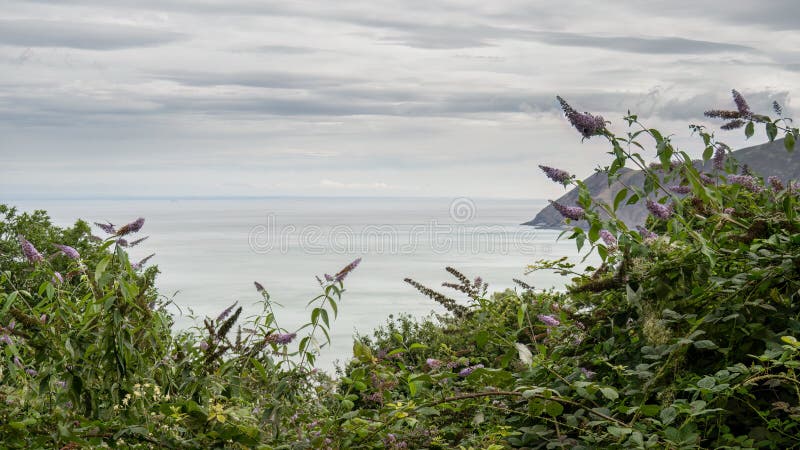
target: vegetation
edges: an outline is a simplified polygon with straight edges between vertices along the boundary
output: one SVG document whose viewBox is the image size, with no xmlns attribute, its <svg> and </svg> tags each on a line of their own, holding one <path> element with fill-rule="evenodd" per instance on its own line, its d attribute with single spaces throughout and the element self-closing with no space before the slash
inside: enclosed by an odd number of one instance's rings
<svg viewBox="0 0 800 450">
<path fill-rule="evenodd" d="M 691 128 L 702 142 L 709 171 L 673 146 L 668 136 L 642 125 L 634 114 L 625 118 L 630 131 L 615 136 L 601 117 L 577 112 L 561 99 L 566 116 L 585 138 L 604 138 L 610 142 L 609 180 L 625 165 L 635 165 L 647 174 L 644 186 L 627 186 L 610 205 L 591 199 L 582 183 L 562 170 L 544 167 L 549 178 L 581 188 L 580 205 L 557 205 L 566 218 L 588 220 L 590 227 L 566 231 L 579 248 L 598 253 L 603 264 L 580 272 L 566 260 L 536 262 L 530 270 L 555 270 L 570 279 L 567 292 L 537 291 L 520 280 L 518 290 L 488 294 L 485 284 L 448 267 L 456 281 L 444 285 L 468 297 L 467 305 L 412 280 L 406 280 L 451 312 L 419 321 L 401 316 L 353 345 L 353 359 L 333 379 L 313 369 L 317 341 L 327 343 L 329 323 L 337 314 L 344 281 L 358 261 L 320 282 L 321 295 L 311 301 L 310 322 L 294 333 L 279 327 L 268 292 L 255 283 L 265 311 L 247 322 L 235 304 L 197 329 L 174 332 L 166 300 L 153 288 L 157 269 L 128 261 L 126 240 L 144 225 L 138 220 L 118 229 L 106 223 L 107 239 L 93 239 L 85 222 L 63 230 L 51 225 L 45 213 L 21 214 L 5 205 L 0 210 L 0 352 L 0 440 L 9 448 L 404 448 L 795 448 L 800 446 L 800 232 L 797 186 L 774 178 L 765 181 L 741 170 L 715 135 L 699 125 Z M 710 111 L 707 115 L 728 120 L 724 129 L 742 127 L 748 137 L 762 124 L 771 140 L 782 134 L 788 151 L 793 149 L 799 131 L 775 107 L 776 119 L 753 113 L 735 90 L 736 111 Z M 620 204 L 645 201 L 652 215 L 645 228 L 631 230 L 614 214 Z M 647 166 L 641 139 L 652 140 L 659 163 Z"/>
</svg>

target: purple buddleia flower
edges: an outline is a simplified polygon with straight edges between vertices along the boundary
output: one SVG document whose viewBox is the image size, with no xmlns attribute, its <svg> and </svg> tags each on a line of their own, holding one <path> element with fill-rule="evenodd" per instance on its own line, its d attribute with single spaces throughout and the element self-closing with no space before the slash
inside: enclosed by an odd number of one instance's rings
<svg viewBox="0 0 800 450">
<path fill-rule="evenodd" d="M 341 270 L 334 276 L 335 281 L 340 282 L 344 280 L 350 272 L 351 272 L 361 263 L 361 258 L 359 257 L 346 266 Z"/>
<path fill-rule="evenodd" d="M 154 256 L 155 256 L 155 252 L 146 257 L 136 263 L 132 264 L 131 267 L 136 270 L 140 269 L 142 266 Z"/>
<path fill-rule="evenodd" d="M 109 222 L 105 223 L 106 224 L 102 223 L 96 222 L 94 224 L 106 233 L 109 234 L 115 234 L 116 230 L 113 224 Z"/>
<path fill-rule="evenodd" d="M 754 193 L 760 193 L 763 189 L 758 183 L 756 178 L 752 176 L 748 175 L 728 175 L 727 179 L 728 183 L 733 184 L 739 185 L 750 191 Z"/>
<path fill-rule="evenodd" d="M 478 364 L 464 368 L 457 374 L 461 377 L 467 377 L 477 369 L 481 368 L 485 368 L 483 364 Z"/>
<path fill-rule="evenodd" d="M 296 333 L 287 333 L 285 334 L 279 333 L 275 334 L 272 334 L 266 337 L 267 342 L 274 343 L 280 345 L 286 345 L 292 342 L 296 337 Z"/>
<path fill-rule="evenodd" d="M 736 89 L 732 90 L 732 95 L 738 111 L 742 116 L 747 117 L 752 115 L 749 106 L 743 97 Z"/>
<path fill-rule="evenodd" d="M 141 243 L 149 238 L 149 236 L 145 236 L 145 237 L 137 239 L 129 243 L 129 247 L 134 247 Z"/>
<path fill-rule="evenodd" d="M 735 209 L 731 207 L 727 207 L 729 208 L 725 208 L 723 211 L 724 214 L 731 215 L 735 213 Z"/>
<path fill-rule="evenodd" d="M 141 217 L 134 221 L 121 227 L 115 234 L 118 236 L 123 236 L 134 233 L 140 231 L 144 224 L 145 219 Z"/>
<path fill-rule="evenodd" d="M 238 302 L 238 300 L 231 305 L 220 313 L 216 320 L 219 323 L 225 320 L 236 306 L 237 306 Z"/>
<path fill-rule="evenodd" d="M 0 342 L 2 342 L 6 344 L 7 345 L 13 345 L 13 341 L 9 335 L 7 334 L 4 334 L 0 335 Z"/>
<path fill-rule="evenodd" d="M 439 368 L 442 364 L 442 362 L 436 359 L 432 358 L 428 358 L 427 360 L 426 358 L 426 363 L 430 369 L 435 369 Z"/>
<path fill-rule="evenodd" d="M 598 233 L 608 249 L 616 249 L 618 243 L 617 238 L 609 231 L 604 229 Z"/>
<path fill-rule="evenodd" d="M 201 351 L 206 351 L 209 347 L 209 346 L 208 342 L 204 341 L 202 341 L 199 343 L 199 347 Z"/>
<path fill-rule="evenodd" d="M 586 378 L 587 379 L 592 379 L 595 375 L 596 373 L 584 367 L 581 367 L 580 369 L 582 373 Z"/>
<path fill-rule="evenodd" d="M 127 240 L 123 238 L 120 238 L 116 240 L 116 244 L 122 247 L 129 247 L 129 244 Z"/>
<path fill-rule="evenodd" d="M 560 325 L 560 321 L 551 315 L 540 314 L 536 317 L 547 326 L 556 326 Z"/>
<path fill-rule="evenodd" d="M 692 190 L 691 186 L 685 185 L 673 185 L 668 188 L 672 191 L 672 192 L 683 195 L 690 193 Z"/>
<path fill-rule="evenodd" d="M 585 139 L 595 135 L 601 134 L 605 127 L 605 122 L 602 116 L 595 116 L 587 112 L 579 113 L 570 106 L 564 99 L 557 95 L 557 98 L 565 115 L 569 121 L 581 134 Z"/>
<path fill-rule="evenodd" d="M 775 192 L 779 192 L 783 190 L 784 189 L 784 185 L 781 179 L 775 176 L 768 176 L 768 181 L 772 188 Z"/>
<path fill-rule="evenodd" d="M 734 119 L 740 118 L 742 114 L 737 111 L 723 110 L 708 110 L 710 111 L 705 111 L 704 116 L 711 118 Z"/>
<path fill-rule="evenodd" d="M 649 212 L 655 217 L 659 219 L 666 220 L 670 218 L 673 214 L 673 205 L 664 205 L 656 202 L 650 199 L 646 200 L 646 206 Z"/>
<path fill-rule="evenodd" d="M 55 248 L 56 247 L 66 256 L 71 259 L 75 260 L 80 259 L 80 255 L 78 251 L 72 247 L 67 245 L 55 244 Z"/>
<path fill-rule="evenodd" d="M 744 121 L 740 119 L 735 119 L 721 126 L 720 128 L 724 130 L 732 130 L 740 128 L 745 125 L 745 121 Z"/>
<path fill-rule="evenodd" d="M 563 217 L 574 220 L 582 220 L 585 216 L 585 209 L 578 207 L 573 207 L 561 205 L 561 204 L 554 201 L 550 201 L 551 204 Z"/>
<path fill-rule="evenodd" d="M 24 367 L 21 361 L 18 356 L 15 355 L 13 358 L 13 362 L 18 368 L 22 368 Z"/>
<path fill-rule="evenodd" d="M 772 104 L 774 112 L 779 116 L 782 116 L 782 109 L 780 105 L 777 101 L 773 101 L 773 104 Z"/>
<path fill-rule="evenodd" d="M 257 291 L 260 292 L 264 292 L 265 290 L 264 286 L 260 283 L 258 281 L 254 281 L 254 285 Z"/>
<path fill-rule="evenodd" d="M 55 273 L 54 271 L 52 278 L 51 277 L 51 282 L 54 284 L 60 284 L 64 282 L 63 277 L 61 273 L 56 271 Z"/>
<path fill-rule="evenodd" d="M 18 238 L 23 254 L 30 263 L 37 263 L 43 261 L 43 257 L 34 246 L 34 245 L 27 240 L 24 236 L 20 234 Z"/>
<path fill-rule="evenodd" d="M 332 282 L 334 281 L 334 277 L 326 273 L 325 275 L 324 273 L 324 277 L 327 282 Z"/>
<path fill-rule="evenodd" d="M 571 176 L 569 173 L 563 170 L 543 165 L 539 165 L 539 168 L 545 173 L 547 177 L 554 181 L 558 183 L 565 184 L 569 183 Z"/>
<path fill-rule="evenodd" d="M 716 170 L 723 170 L 726 157 L 726 147 L 722 145 L 717 145 L 714 153 L 712 159 L 713 168 Z"/>
<path fill-rule="evenodd" d="M 705 185 L 713 185 L 715 182 L 713 178 L 707 174 L 705 173 L 700 173 L 699 176 L 700 181 Z"/>
<path fill-rule="evenodd" d="M 35 370 L 31 368 L 29 368 L 25 370 L 28 375 L 32 377 L 36 377 L 38 374 L 39 373 Z"/>
</svg>

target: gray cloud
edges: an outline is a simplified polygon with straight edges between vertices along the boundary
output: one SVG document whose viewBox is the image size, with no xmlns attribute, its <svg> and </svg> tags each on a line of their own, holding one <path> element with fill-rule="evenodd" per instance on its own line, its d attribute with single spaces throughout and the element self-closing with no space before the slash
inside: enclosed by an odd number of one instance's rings
<svg viewBox="0 0 800 450">
<path fill-rule="evenodd" d="M 176 41 L 182 38 L 182 34 L 169 31 L 115 24 L 80 22 L 33 20 L 0 20 L 0 44 L 25 47 L 61 47 L 91 50 L 112 50 L 156 46 Z"/>
</svg>

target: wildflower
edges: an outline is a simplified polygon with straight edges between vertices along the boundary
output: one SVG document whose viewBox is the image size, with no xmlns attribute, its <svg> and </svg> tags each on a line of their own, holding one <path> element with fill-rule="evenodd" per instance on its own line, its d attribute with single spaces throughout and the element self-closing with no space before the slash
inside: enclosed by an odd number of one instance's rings
<svg viewBox="0 0 800 450">
<path fill-rule="evenodd" d="M 735 211 L 735 209 L 731 207 L 730 207 L 723 209 L 723 213 L 729 215 L 733 214 Z"/>
<path fill-rule="evenodd" d="M 131 266 L 134 270 L 138 270 L 139 269 L 148 261 L 154 256 L 155 256 L 155 253 L 152 253 L 138 262 L 131 265 Z"/>
<path fill-rule="evenodd" d="M 774 191 L 778 192 L 783 190 L 784 188 L 783 182 L 778 177 L 774 176 L 768 176 L 768 181 Z"/>
<path fill-rule="evenodd" d="M 4 333 L 5 334 L 0 335 L 0 342 L 2 342 L 6 344 L 7 345 L 13 345 L 13 341 L 9 335 Z"/>
<path fill-rule="evenodd" d="M 116 240 L 116 244 L 122 247 L 129 247 L 129 244 L 127 240 L 123 238 L 120 238 Z"/>
<path fill-rule="evenodd" d="M 209 347 L 209 346 L 208 342 L 204 341 L 202 341 L 199 343 L 199 347 L 202 351 L 206 351 Z"/>
<path fill-rule="evenodd" d="M 704 116 L 711 118 L 734 119 L 740 118 L 741 114 L 737 111 L 721 110 L 708 110 L 710 111 L 705 111 Z"/>
<path fill-rule="evenodd" d="M 636 228 L 639 233 L 644 241 L 650 241 L 654 240 L 658 238 L 658 236 L 656 233 L 652 232 L 641 226 L 637 226 Z"/>
<path fill-rule="evenodd" d="M 145 236 L 145 237 L 134 240 L 129 243 L 129 247 L 134 247 L 141 243 L 149 238 L 149 236 Z"/>
<path fill-rule="evenodd" d="M 480 368 L 484 368 L 484 364 L 478 364 L 464 368 L 457 374 L 461 377 L 466 377 L 470 375 L 473 371 Z"/>
<path fill-rule="evenodd" d="M 436 369 L 440 367 L 442 363 L 442 362 L 436 359 L 432 358 L 428 358 L 427 360 L 426 358 L 426 363 L 430 369 Z"/>
<path fill-rule="evenodd" d="M 743 120 L 739 119 L 735 119 L 721 126 L 720 128 L 724 130 L 732 130 L 737 129 L 742 127 L 745 123 Z"/>
<path fill-rule="evenodd" d="M 56 271 L 53 275 L 51 279 L 51 282 L 54 284 L 59 284 L 63 283 L 63 277 L 61 273 Z"/>
<path fill-rule="evenodd" d="M 683 195 L 687 194 L 691 192 L 691 187 L 686 185 L 674 185 L 669 187 L 670 191 L 671 191 L 675 193 Z"/>
<path fill-rule="evenodd" d="M 540 314 L 536 317 L 547 326 L 556 326 L 560 325 L 560 321 L 550 315 Z"/>
<path fill-rule="evenodd" d="M 145 219 L 141 217 L 132 222 L 125 225 L 118 230 L 115 234 L 117 236 L 124 236 L 129 234 L 138 232 L 144 225 Z"/>
<path fill-rule="evenodd" d="M 779 116 L 783 115 L 782 114 L 782 109 L 781 107 L 777 101 L 773 101 L 773 104 L 772 104 L 774 112 Z"/>
<path fill-rule="evenodd" d="M 264 339 L 268 342 L 273 343 L 280 345 L 286 345 L 292 342 L 296 337 L 296 333 L 288 333 L 286 334 L 278 333 L 269 335 Z"/>
<path fill-rule="evenodd" d="M 13 359 L 13 363 L 19 368 L 23 368 L 24 367 L 21 361 L 18 356 L 15 355 Z"/>
<path fill-rule="evenodd" d="M 580 369 L 584 376 L 588 379 L 590 379 L 594 377 L 596 373 L 584 367 L 581 367 Z"/>
<path fill-rule="evenodd" d="M 735 88 L 732 92 L 733 98 L 737 108 L 738 112 L 744 117 L 748 117 L 752 115 L 749 106 L 743 97 Z"/>
<path fill-rule="evenodd" d="M 646 203 L 646 207 L 651 214 L 657 218 L 664 220 L 668 219 L 672 216 L 673 212 L 673 205 L 666 206 L 662 204 L 656 202 L 650 199 L 648 199 Z"/>
<path fill-rule="evenodd" d="M 590 138 L 591 136 L 601 134 L 605 127 L 605 122 L 602 116 L 595 116 L 587 112 L 579 113 L 570 106 L 564 99 L 557 95 L 557 98 L 565 115 L 572 125 L 574 127 L 581 133 L 584 138 Z"/>
<path fill-rule="evenodd" d="M 256 281 L 254 281 L 254 283 L 255 287 L 258 292 L 264 292 L 265 290 L 264 286 L 258 282 Z"/>
<path fill-rule="evenodd" d="M 764 189 L 758 185 L 757 180 L 753 176 L 747 175 L 729 175 L 727 178 L 728 183 L 735 184 L 739 185 L 750 191 L 754 193 L 759 193 Z"/>
<path fill-rule="evenodd" d="M 77 250 L 70 246 L 59 244 L 55 244 L 55 248 L 56 247 L 66 256 L 71 259 L 80 259 L 80 255 Z"/>
<path fill-rule="evenodd" d="M 108 222 L 105 224 L 97 222 L 93 223 L 106 233 L 109 234 L 115 234 L 116 232 L 114 225 L 112 223 Z"/>
<path fill-rule="evenodd" d="M 616 237 L 612 233 L 604 229 L 599 232 L 601 238 L 605 244 L 609 249 L 616 248 L 618 244 Z"/>
<path fill-rule="evenodd" d="M 340 282 L 353 270 L 360 264 L 361 258 L 359 257 L 346 266 L 341 270 L 334 276 L 335 281 Z"/>
<path fill-rule="evenodd" d="M 714 170 L 724 170 L 724 164 L 726 156 L 726 146 L 719 144 L 716 148 L 712 158 L 712 162 Z"/>
<path fill-rule="evenodd" d="M 570 181 L 571 175 L 567 172 L 563 170 L 543 165 L 539 165 L 539 167 L 546 175 L 549 178 L 557 183 L 566 184 Z"/>
<path fill-rule="evenodd" d="M 585 216 L 585 210 L 580 207 L 571 207 L 562 205 L 554 201 L 550 201 L 551 205 L 564 217 L 568 219 L 577 220 L 582 220 Z"/>
<path fill-rule="evenodd" d="M 218 323 L 221 322 L 227 318 L 231 312 L 236 306 L 238 304 L 238 300 L 230 306 L 224 310 L 220 313 L 216 320 Z"/>
<path fill-rule="evenodd" d="M 707 174 L 705 173 L 699 173 L 699 178 L 702 183 L 706 185 L 713 185 L 715 181 L 714 180 L 714 179 Z"/>
<path fill-rule="evenodd" d="M 334 281 L 334 277 L 326 273 L 325 275 L 324 273 L 324 277 L 327 282 L 332 282 Z"/>
<path fill-rule="evenodd" d="M 24 236 L 20 234 L 18 238 L 23 253 L 27 260 L 31 263 L 41 262 L 44 258 L 42 256 L 38 251 Z"/>
<path fill-rule="evenodd" d="M 32 377 L 36 377 L 38 374 L 39 373 L 35 370 L 31 368 L 25 370 L 28 375 Z"/>
</svg>

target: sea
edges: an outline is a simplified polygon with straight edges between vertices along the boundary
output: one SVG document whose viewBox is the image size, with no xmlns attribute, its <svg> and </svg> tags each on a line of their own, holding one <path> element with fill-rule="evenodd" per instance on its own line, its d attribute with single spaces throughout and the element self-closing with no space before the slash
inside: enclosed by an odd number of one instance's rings
<svg viewBox="0 0 800 450">
<path fill-rule="evenodd" d="M 133 262 L 155 252 L 148 264 L 157 264 L 161 272 L 156 284 L 176 316 L 176 327 L 184 329 L 202 325 L 202 317 L 214 317 L 235 302 L 244 308 L 242 318 L 262 313 L 254 282 L 262 283 L 277 306 L 278 325 L 291 331 L 308 321 L 311 309 L 306 304 L 322 291 L 316 278 L 335 273 L 358 257 L 362 263 L 345 279 L 345 290 L 331 332 L 331 345 L 322 348 L 316 365 L 327 372 L 351 357 L 354 335 L 371 335 L 374 329 L 403 313 L 418 318 L 444 310 L 403 280 L 408 277 L 451 296 L 466 305 L 470 301 L 462 294 L 442 286 L 443 282 L 457 281 L 444 269 L 452 266 L 472 279 L 480 276 L 492 292 L 515 287 L 514 277 L 540 289 L 563 289 L 566 279 L 547 270 L 526 274 L 528 266 L 540 260 L 566 257 L 579 261 L 574 241 L 558 237 L 562 232 L 519 225 L 533 217 L 547 202 L 540 200 L 460 198 L 352 198 L 269 197 L 265 198 L 24 200 L 6 202 L 26 211 L 46 209 L 55 225 L 68 226 L 80 219 L 90 222 L 109 222 L 121 225 L 143 216 L 147 221 L 138 236 L 150 238 L 128 251 Z M 94 226 L 95 234 L 104 235 Z"/>
</svg>

